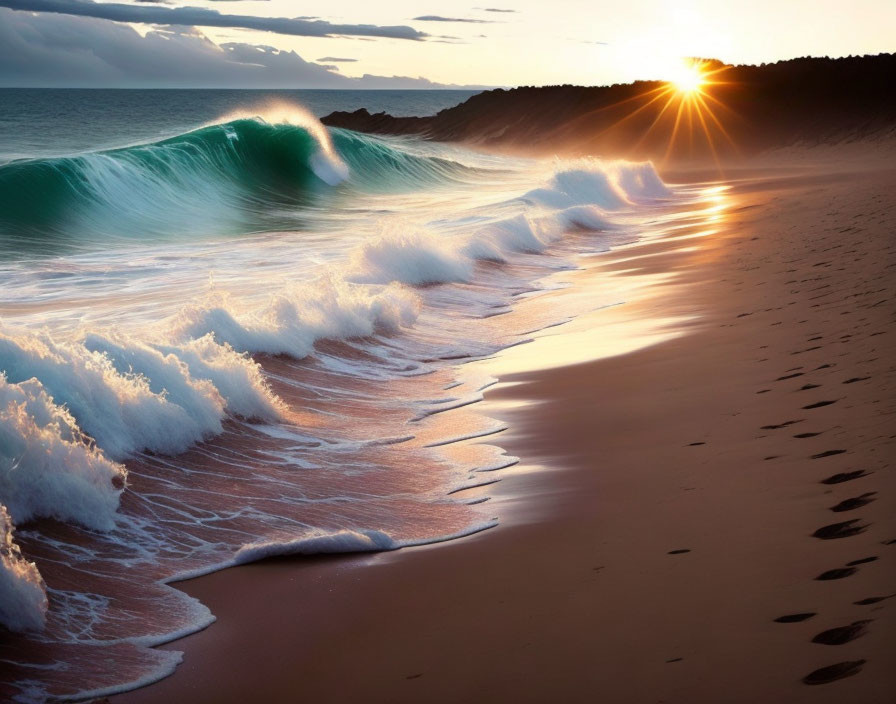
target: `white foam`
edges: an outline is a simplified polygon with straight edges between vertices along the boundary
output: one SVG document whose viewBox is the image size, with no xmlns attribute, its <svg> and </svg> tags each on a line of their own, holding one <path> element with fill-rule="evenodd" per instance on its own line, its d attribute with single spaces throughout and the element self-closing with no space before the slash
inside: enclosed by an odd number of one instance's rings
<svg viewBox="0 0 896 704">
<path fill-rule="evenodd" d="M 386 533 L 375 530 L 361 530 L 357 531 L 345 529 L 333 532 L 318 531 L 294 540 L 257 542 L 245 545 L 235 554 L 235 564 L 243 564 L 274 556 L 384 551 L 397 549 L 399 545 Z"/>
<path fill-rule="evenodd" d="M 348 279 L 355 282 L 384 284 L 392 282 L 399 282 L 411 285 L 436 284 L 468 281 L 473 274 L 473 262 L 448 241 L 442 241 L 436 235 L 406 226 L 392 224 L 386 228 L 382 234 L 365 242 L 353 252 L 348 268 Z"/>
<path fill-rule="evenodd" d="M 198 413 L 210 412 L 221 418 L 221 407 L 216 403 L 209 405 L 205 402 L 210 396 L 205 393 L 196 394 L 196 385 L 206 383 L 213 386 L 228 412 L 247 418 L 274 420 L 280 417 L 283 404 L 271 391 L 262 374 L 260 366 L 246 355 L 235 351 L 228 345 L 217 344 L 210 334 L 178 345 L 158 343 L 146 344 L 132 340 L 111 339 L 90 333 L 84 341 L 88 349 L 102 353 L 109 357 L 120 372 L 133 372 L 146 376 L 155 394 L 164 391 L 180 405 L 188 410 L 195 408 Z"/>
<path fill-rule="evenodd" d="M 486 225 L 471 236 L 467 244 L 467 251 L 474 252 L 480 251 L 486 253 L 493 247 L 503 256 L 512 253 L 542 253 L 561 233 L 551 231 L 553 223 L 544 218 L 538 219 L 522 214 Z M 485 259 L 496 259 L 486 255 Z"/>
<path fill-rule="evenodd" d="M 651 162 L 603 162 L 592 159 L 581 159 L 564 163 L 552 176 L 546 186 L 534 189 L 524 195 L 523 199 L 550 209 L 561 210 L 576 206 L 596 206 L 604 210 L 616 210 L 639 200 L 668 197 L 671 193 L 660 178 Z"/>
<path fill-rule="evenodd" d="M 107 530 L 112 528 L 121 492 L 125 485 L 126 471 L 123 466 L 111 461 L 82 434 L 71 414 L 56 404 L 36 378 L 13 385 L 0 372 L 0 498 L 17 524 L 37 517 L 50 517 L 65 521 L 74 521 L 94 529 Z"/>
<path fill-rule="evenodd" d="M 108 356 L 77 343 L 55 343 L 47 335 L 18 334 L 14 336 L 0 332 L 0 369 L 4 369 L 10 382 L 17 383 L 36 377 L 58 405 L 64 403 L 76 420 L 79 428 L 91 436 L 106 453 L 117 460 L 143 449 L 170 454 L 181 452 L 204 437 L 220 432 L 224 401 L 211 383 L 185 377 L 172 367 L 161 364 L 156 370 L 164 380 L 149 381 L 146 377 L 127 371 L 119 371 Z M 153 392 L 152 384 L 164 392 Z"/>
<path fill-rule="evenodd" d="M 220 343 L 224 343 L 241 352 L 284 354 L 299 358 L 312 354 L 315 342 L 326 339 L 346 339 L 370 336 L 379 330 L 393 332 L 415 321 L 420 302 L 412 292 L 396 284 L 385 286 L 366 286 L 349 283 L 327 275 L 314 283 L 290 288 L 275 296 L 263 311 L 241 315 L 234 312 L 226 299 L 214 300 L 206 304 L 185 309 L 174 323 L 175 335 L 182 339 L 210 334 Z"/>
<path fill-rule="evenodd" d="M 618 184 L 626 193 L 630 199 L 652 199 L 669 197 L 673 194 L 668 187 L 663 183 L 652 163 L 648 162 L 615 162 L 609 165 L 608 169 L 613 173 Z"/>
<path fill-rule="evenodd" d="M 4 506 L 0 504 L 0 623 L 13 631 L 40 630 L 45 626 L 48 604 L 44 582 L 35 564 L 26 560 L 21 554 L 20 548 L 13 540 L 13 529 L 12 522 Z"/>
<path fill-rule="evenodd" d="M 456 532 L 425 538 L 396 540 L 388 534 L 379 530 L 361 529 L 357 530 L 345 529 L 333 531 L 313 530 L 299 538 L 282 541 L 273 540 L 246 544 L 236 554 L 231 564 L 243 564 L 277 556 L 349 553 L 389 551 L 409 547 L 415 547 L 447 541 L 475 534 L 497 526 L 497 519 L 493 519 L 473 524 Z"/>
<path fill-rule="evenodd" d="M 599 231 L 613 229 L 612 224 L 598 207 L 591 205 L 582 205 L 580 206 L 573 206 L 560 211 L 554 216 L 558 223 L 566 230 L 575 228 L 590 231 Z"/>
</svg>

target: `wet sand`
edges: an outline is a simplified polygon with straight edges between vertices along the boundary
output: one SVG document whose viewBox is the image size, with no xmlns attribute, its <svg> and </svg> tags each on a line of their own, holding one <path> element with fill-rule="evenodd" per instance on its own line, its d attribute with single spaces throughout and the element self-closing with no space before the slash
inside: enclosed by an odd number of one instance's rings
<svg viewBox="0 0 896 704">
<path fill-rule="evenodd" d="M 509 423 L 498 444 L 524 461 L 481 492 L 501 522 L 497 528 L 455 542 L 370 556 L 274 560 L 221 572 L 182 584 L 219 617 L 208 630 L 167 646 L 185 651 L 185 661 L 171 678 L 113 700 L 119 702 L 607 702 L 892 702 L 896 693 L 896 537 L 894 276 L 896 272 L 896 172 L 853 165 L 731 173 L 717 205 L 677 233 L 593 257 L 576 277 L 580 296 L 611 281 L 632 283 L 627 304 L 598 310 L 487 363 L 502 383 L 491 389 L 477 411 Z M 639 340 L 646 346 L 626 351 L 612 340 Z"/>
</svg>

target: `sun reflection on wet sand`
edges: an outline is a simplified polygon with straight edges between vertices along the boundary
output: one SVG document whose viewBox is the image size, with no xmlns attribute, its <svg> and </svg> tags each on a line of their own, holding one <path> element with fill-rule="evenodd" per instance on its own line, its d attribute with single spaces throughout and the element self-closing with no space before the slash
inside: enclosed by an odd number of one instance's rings
<svg viewBox="0 0 896 704">
<path fill-rule="evenodd" d="M 730 206 L 727 185 L 684 190 L 691 197 L 682 208 L 670 209 L 641 231 L 637 241 L 617 247 L 612 251 L 582 258 L 580 270 L 552 275 L 546 283 L 564 282 L 572 285 L 520 303 L 518 315 L 526 315 L 528 308 L 567 310 L 574 309 L 582 312 L 569 323 L 534 333 L 532 342 L 505 350 L 495 358 L 476 363 L 476 369 L 502 379 L 527 372 L 576 364 L 630 353 L 683 335 L 699 323 L 699 316 L 665 305 L 672 288 L 680 285 L 679 276 L 692 258 L 706 256 L 705 241 L 719 235 L 724 226 L 725 212 Z M 676 244 L 684 239 L 690 242 L 685 248 Z"/>
</svg>

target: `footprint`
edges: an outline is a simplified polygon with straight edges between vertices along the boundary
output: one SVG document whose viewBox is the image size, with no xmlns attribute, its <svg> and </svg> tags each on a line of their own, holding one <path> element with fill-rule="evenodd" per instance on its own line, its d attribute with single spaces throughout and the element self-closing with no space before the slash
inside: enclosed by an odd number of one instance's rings
<svg viewBox="0 0 896 704">
<path fill-rule="evenodd" d="M 837 402 L 837 400 L 831 400 L 827 401 L 822 401 L 812 404 L 808 405 L 802 408 L 805 410 L 813 409 L 831 405 Z"/>
<path fill-rule="evenodd" d="M 821 483 L 829 485 L 838 484 L 867 476 L 869 474 L 864 470 L 857 470 L 849 472 L 835 474 L 821 481 Z"/>
<path fill-rule="evenodd" d="M 791 420 L 778 424 L 769 425 L 761 426 L 761 430 L 773 430 L 783 428 L 803 421 L 804 419 L 798 420 Z"/>
<path fill-rule="evenodd" d="M 808 390 L 816 388 L 818 388 L 821 386 L 818 384 L 813 384 L 809 383 L 811 384 L 806 384 L 802 386 L 799 390 L 801 391 Z"/>
<path fill-rule="evenodd" d="M 691 552 L 690 551 L 690 549 L 678 549 L 670 551 L 666 554 L 673 555 L 682 554 Z"/>
<path fill-rule="evenodd" d="M 848 562 L 847 565 L 849 567 L 862 564 L 873 562 L 878 560 L 878 556 L 870 556 L 868 557 L 859 559 Z"/>
<path fill-rule="evenodd" d="M 842 454 L 846 452 L 846 450 L 829 450 L 811 456 L 811 459 L 816 459 L 828 457 L 837 455 Z"/>
<path fill-rule="evenodd" d="M 845 384 L 849 384 L 861 381 L 867 380 L 871 378 L 870 376 L 865 376 L 867 377 L 857 377 L 851 378 L 843 382 Z"/>
<path fill-rule="evenodd" d="M 821 632 L 812 638 L 812 642 L 827 645 L 842 645 L 863 636 L 867 631 L 867 625 L 872 621 L 868 620 L 854 622 L 850 625 L 831 629 Z"/>
<path fill-rule="evenodd" d="M 804 613 L 801 613 L 785 615 L 774 619 L 774 622 L 781 623 L 790 623 L 801 622 L 815 616 L 816 612 L 808 612 Z"/>
<path fill-rule="evenodd" d="M 848 577 L 854 574 L 858 571 L 856 567 L 843 567 L 825 571 L 814 579 L 818 581 L 827 581 L 840 579 Z"/>
<path fill-rule="evenodd" d="M 864 525 L 856 525 L 860 519 L 853 519 L 844 522 L 827 525 L 815 531 L 812 536 L 826 540 L 850 537 L 864 532 L 868 526 Z"/>
<path fill-rule="evenodd" d="M 804 433 L 796 434 L 792 437 L 799 439 L 809 438 L 817 436 L 821 434 L 821 432 L 808 432 Z"/>
<path fill-rule="evenodd" d="M 865 659 L 853 661 L 846 661 L 818 669 L 803 678 L 803 682 L 808 685 L 817 685 L 831 682 L 858 674 L 866 662 Z"/>
<path fill-rule="evenodd" d="M 842 501 L 834 506 L 830 507 L 830 510 L 834 512 L 842 512 L 856 509 L 866 505 L 874 501 L 874 496 L 877 492 L 867 492 L 857 497 L 853 497 Z"/>
<path fill-rule="evenodd" d="M 873 597 L 866 598 L 858 601 L 854 602 L 855 605 L 872 605 L 893 597 L 895 595 L 887 595 L 889 596 Z"/>
<path fill-rule="evenodd" d="M 779 381 L 786 380 L 798 377 L 803 375 L 802 371 L 795 373 L 791 374 L 783 376 L 782 376 L 776 379 L 776 381 Z"/>
</svg>

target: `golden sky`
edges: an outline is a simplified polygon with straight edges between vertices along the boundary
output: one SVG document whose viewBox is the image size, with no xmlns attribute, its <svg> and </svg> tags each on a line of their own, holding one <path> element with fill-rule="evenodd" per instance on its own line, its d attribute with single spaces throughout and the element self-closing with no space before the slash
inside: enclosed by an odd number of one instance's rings
<svg viewBox="0 0 896 704">
<path fill-rule="evenodd" d="M 896 0 L 504 0 L 484 0 L 480 7 L 507 9 L 515 12 L 486 12 L 471 3 L 410 0 L 306 0 L 300 3 L 289 0 L 246 0 L 227 3 L 227 11 L 274 16 L 312 15 L 334 22 L 408 25 L 431 34 L 457 37 L 461 43 L 414 42 L 405 40 L 290 37 L 240 30 L 205 30 L 210 37 L 233 41 L 255 40 L 281 48 L 292 48 L 309 61 L 326 57 L 351 58 L 357 62 L 339 64 L 343 74 L 421 75 L 439 82 L 504 85 L 568 83 L 601 84 L 659 77 L 682 56 L 713 57 L 736 63 L 757 63 L 809 55 L 847 55 L 896 51 Z M 415 17 L 430 15 L 492 22 L 488 23 L 414 21 Z"/>
<path fill-rule="evenodd" d="M 643 79 L 668 79 L 683 57 L 717 58 L 730 63 L 762 63 L 803 56 L 870 54 L 896 51 L 896 0 L 488 0 L 464 2 L 429 0 L 120 0 L 0 0 L 0 85 L 164 85 L 170 76 L 196 85 L 293 85 L 297 87 L 375 87 L 376 78 L 357 83 L 340 77 L 421 77 L 440 84 L 504 86 L 558 84 L 601 85 Z"/>
</svg>

